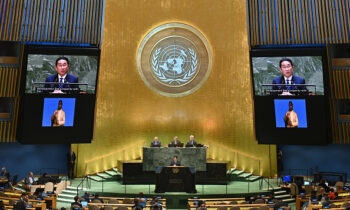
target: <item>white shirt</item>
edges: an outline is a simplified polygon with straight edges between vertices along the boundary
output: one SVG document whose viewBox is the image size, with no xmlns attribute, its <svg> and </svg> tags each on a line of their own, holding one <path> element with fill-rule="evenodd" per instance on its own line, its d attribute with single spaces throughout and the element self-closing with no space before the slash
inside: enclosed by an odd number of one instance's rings
<svg viewBox="0 0 350 210">
<path fill-rule="evenodd" d="M 292 76 L 288 77 L 288 78 L 284 76 L 284 78 L 286 82 L 286 84 L 291 84 L 292 78 Z M 288 82 L 287 83 L 287 81 L 288 81 Z"/>
</svg>

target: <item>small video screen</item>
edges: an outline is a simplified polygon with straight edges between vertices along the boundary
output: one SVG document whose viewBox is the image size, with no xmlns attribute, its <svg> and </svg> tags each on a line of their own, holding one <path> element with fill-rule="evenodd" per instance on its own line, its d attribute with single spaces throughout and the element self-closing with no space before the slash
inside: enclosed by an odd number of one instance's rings
<svg viewBox="0 0 350 210">
<path fill-rule="evenodd" d="M 307 119 L 306 104 L 305 99 L 274 99 L 275 116 L 276 124 L 276 128 L 307 128 Z"/>
<path fill-rule="evenodd" d="M 73 127 L 74 125 L 75 104 L 76 100 L 75 98 L 44 98 L 43 110 L 42 123 L 42 127 Z"/>
</svg>

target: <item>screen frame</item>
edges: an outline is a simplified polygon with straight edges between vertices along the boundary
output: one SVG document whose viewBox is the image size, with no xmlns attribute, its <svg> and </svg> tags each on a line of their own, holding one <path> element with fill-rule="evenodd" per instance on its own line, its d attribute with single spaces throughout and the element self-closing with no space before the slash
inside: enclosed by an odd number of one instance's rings
<svg viewBox="0 0 350 210">
<path fill-rule="evenodd" d="M 328 67 L 329 69 L 328 62 L 327 51 L 325 47 L 316 47 L 312 48 L 308 47 L 301 47 L 297 48 L 263 48 L 251 49 L 250 52 L 250 61 L 251 75 L 253 87 L 253 95 L 255 96 L 259 96 L 255 94 L 255 86 L 253 68 L 253 57 L 284 57 L 288 58 L 291 57 L 314 56 L 321 56 L 322 58 L 322 68 L 324 89 L 324 93 L 323 95 L 328 97 L 329 93 L 329 84 Z"/>
<path fill-rule="evenodd" d="M 32 93 L 25 93 L 27 78 L 28 55 L 32 54 L 36 54 L 41 55 L 39 54 L 50 55 L 66 55 L 71 56 L 69 55 L 76 56 L 96 56 L 98 57 L 97 66 L 96 76 L 95 89 L 95 93 L 86 93 L 89 94 L 95 94 L 96 96 L 96 92 L 98 87 L 98 82 L 100 63 L 100 54 L 101 52 L 99 48 L 95 47 L 76 47 L 68 46 L 40 45 L 25 45 L 24 48 L 22 60 L 21 76 L 21 80 L 20 95 L 29 94 L 34 94 Z M 77 93 L 75 94 L 69 94 L 72 95 L 76 95 L 81 93 Z M 41 94 L 45 94 L 46 93 L 39 93 Z M 33 93 L 36 94 L 38 93 Z"/>
<path fill-rule="evenodd" d="M 250 50 L 250 65 L 252 84 L 252 91 L 254 102 L 254 129 L 256 138 L 259 144 L 295 145 L 325 145 L 329 143 L 331 139 L 330 136 L 331 132 L 329 120 L 330 120 L 329 109 L 329 71 L 327 51 L 325 47 L 298 47 L 294 48 L 254 48 Z M 294 56 L 322 56 L 322 67 L 324 91 L 324 95 L 289 96 L 256 95 L 255 92 L 253 65 L 252 61 L 254 57 L 292 57 Z M 306 99 L 307 119 L 307 128 L 296 128 L 295 132 L 287 128 L 280 128 L 276 127 L 275 116 L 275 107 L 268 107 L 268 112 L 273 115 L 274 120 L 269 123 L 264 122 L 262 119 L 267 116 L 266 113 L 262 113 L 262 106 L 271 105 L 275 99 L 291 99 L 289 98 L 298 99 Z M 325 136 L 321 139 L 321 135 L 316 135 L 318 138 L 313 138 L 308 133 L 316 134 L 317 126 L 321 126 L 324 130 L 322 131 Z M 314 118 L 315 114 L 321 111 L 324 116 Z M 320 107 L 312 108 L 312 106 L 316 102 L 321 103 Z M 280 138 L 284 132 L 287 137 L 285 138 Z M 262 123 L 268 124 L 270 125 L 262 125 Z M 315 122 L 315 120 L 319 120 L 319 122 Z"/>
<path fill-rule="evenodd" d="M 60 144 L 83 143 L 91 143 L 93 138 L 96 110 L 96 98 L 98 87 L 100 64 L 100 56 L 101 50 L 96 47 L 87 47 L 40 45 L 25 45 L 22 58 L 21 77 L 19 96 L 20 96 L 19 111 L 16 136 L 17 141 L 23 144 Z M 94 93 L 70 93 L 62 94 L 40 93 L 25 93 L 26 85 L 27 67 L 29 54 L 58 55 L 97 56 L 96 84 Z M 43 107 L 45 98 L 75 98 L 75 110 L 73 122 L 73 126 L 57 127 L 42 127 L 42 121 Z M 31 124 L 29 120 L 34 118 L 36 119 Z"/>
</svg>

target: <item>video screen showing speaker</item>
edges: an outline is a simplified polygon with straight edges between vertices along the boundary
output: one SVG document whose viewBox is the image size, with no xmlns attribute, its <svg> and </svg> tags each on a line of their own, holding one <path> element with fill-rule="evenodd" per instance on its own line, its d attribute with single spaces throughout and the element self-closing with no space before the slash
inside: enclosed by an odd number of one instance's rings
<svg viewBox="0 0 350 210">
<path fill-rule="evenodd" d="M 293 145 L 304 144 L 317 144 L 322 145 L 328 143 L 330 130 L 328 123 L 329 119 L 328 88 L 328 68 L 326 52 L 324 48 L 270 48 L 266 49 L 254 49 L 250 51 L 252 79 L 253 78 L 256 138 L 260 144 L 289 144 Z"/>
<path fill-rule="evenodd" d="M 68 126 L 73 127 L 74 125 L 74 120 L 75 104 L 76 98 L 44 98 L 42 124 L 43 127 L 66 127 Z"/>
<path fill-rule="evenodd" d="M 50 54 L 43 54 L 46 52 L 42 52 L 33 50 L 29 50 L 25 57 L 26 65 L 25 71 L 26 77 L 25 93 L 39 93 L 62 94 L 72 94 L 70 93 L 79 94 L 86 93 L 95 94 L 96 84 L 99 55 L 73 55 L 66 51 L 60 53 L 56 52 L 54 55 Z"/>
<path fill-rule="evenodd" d="M 65 144 L 70 143 L 90 143 L 93 135 L 94 115 L 100 54 L 100 49 L 93 47 L 49 46 L 45 45 L 25 45 L 22 64 L 20 113 L 17 131 L 17 140 L 22 143 L 28 144 L 39 143 Z"/>
<path fill-rule="evenodd" d="M 300 55 L 296 56 L 286 55 L 287 56 L 269 57 L 252 57 L 252 63 L 254 83 L 254 91 L 255 95 L 275 95 L 286 96 L 309 95 L 324 95 L 323 68 L 322 55 Z"/>
</svg>

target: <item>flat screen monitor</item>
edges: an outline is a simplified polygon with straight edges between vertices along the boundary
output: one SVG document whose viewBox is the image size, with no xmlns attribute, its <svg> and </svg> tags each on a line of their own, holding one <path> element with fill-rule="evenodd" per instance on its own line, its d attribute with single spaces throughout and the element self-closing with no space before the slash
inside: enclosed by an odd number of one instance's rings
<svg viewBox="0 0 350 210">
<path fill-rule="evenodd" d="M 17 140 L 22 143 L 29 144 L 41 143 L 48 144 L 90 143 L 92 139 L 93 134 L 96 94 L 98 77 L 100 50 L 95 47 L 50 46 L 42 45 L 25 45 L 22 64 L 22 72 L 20 96 L 20 113 L 17 131 Z"/>
<path fill-rule="evenodd" d="M 323 59 L 322 55 L 313 54 L 298 55 L 294 55 L 290 55 L 273 57 L 252 57 L 251 63 L 252 62 L 254 85 L 254 95 L 278 95 L 282 96 L 307 95 L 324 95 L 323 65 Z"/>
<path fill-rule="evenodd" d="M 69 51 L 61 52 L 55 52 L 55 54 L 45 54 L 45 52 L 37 51 L 29 51 L 25 58 L 26 62 L 25 74 L 26 78 L 25 85 L 25 93 L 33 93 L 68 94 L 70 93 L 83 94 L 87 93 L 94 94 L 96 90 L 97 73 L 99 61 L 99 55 L 88 55 L 90 54 L 80 55 L 70 54 Z"/>
<path fill-rule="evenodd" d="M 305 99 L 295 99 L 292 98 L 288 99 L 275 99 L 274 102 L 275 114 L 276 124 L 276 128 L 307 128 L 307 120 L 306 107 L 306 103 Z"/>
<path fill-rule="evenodd" d="M 285 183 L 289 182 L 287 183 L 291 182 L 291 176 L 283 176 L 282 178 L 283 182 L 287 182 Z"/>
<path fill-rule="evenodd" d="M 282 144 L 297 145 L 301 144 L 316 145 L 323 145 L 328 143 L 330 138 L 329 118 L 329 109 L 328 94 L 329 86 L 328 69 L 326 49 L 321 47 L 317 48 L 300 48 L 268 48 L 252 49 L 250 52 L 251 68 L 251 72 L 253 83 L 254 96 L 255 128 L 256 138 L 260 144 Z"/>
</svg>

